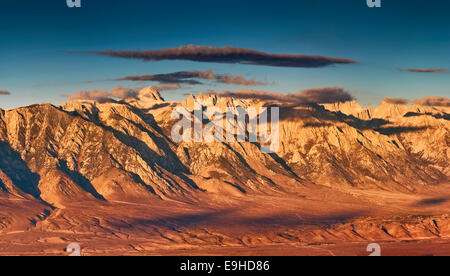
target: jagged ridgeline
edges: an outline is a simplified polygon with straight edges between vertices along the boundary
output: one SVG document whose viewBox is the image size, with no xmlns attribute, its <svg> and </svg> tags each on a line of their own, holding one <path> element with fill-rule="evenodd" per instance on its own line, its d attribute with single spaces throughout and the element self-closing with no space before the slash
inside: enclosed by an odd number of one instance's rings
<svg viewBox="0 0 450 276">
<path fill-rule="evenodd" d="M 117 102 L 72 101 L 60 106 L 45 104 L 0 111 L 0 194 L 39 199 L 53 205 L 82 200 L 110 200 L 133 201 L 174 198 L 194 198 L 198 195 L 211 193 L 238 196 L 248 196 L 252 194 L 295 193 L 297 187 L 307 185 L 322 185 L 336 187 L 352 187 L 400 191 L 412 191 L 419 186 L 438 184 L 448 180 L 449 174 L 450 141 L 448 108 L 400 105 L 384 103 L 375 109 L 365 109 L 355 102 L 327 105 L 282 106 L 280 110 L 280 149 L 277 153 L 265 154 L 256 143 L 221 142 L 211 143 L 176 143 L 170 138 L 171 127 L 177 122 L 171 119 L 172 110 L 179 106 L 189 107 L 194 99 L 206 106 L 227 107 L 261 105 L 260 102 L 206 95 L 192 96 L 181 103 L 166 102 L 155 89 L 147 88 L 134 100 Z"/>
</svg>

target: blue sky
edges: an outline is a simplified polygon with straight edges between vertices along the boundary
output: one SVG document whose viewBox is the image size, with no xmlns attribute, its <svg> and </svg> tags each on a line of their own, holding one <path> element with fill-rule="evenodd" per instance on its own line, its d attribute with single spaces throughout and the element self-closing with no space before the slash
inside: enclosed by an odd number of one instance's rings
<svg viewBox="0 0 450 276">
<path fill-rule="evenodd" d="M 363 105 L 376 105 L 384 97 L 418 98 L 431 95 L 450 96 L 450 73 L 415 73 L 395 70 L 399 68 L 429 69 L 434 68 L 450 70 L 450 2 L 445 0 L 384 0 L 380 9 L 368 9 L 365 0 L 320 1 L 314 0 L 252 0 L 202 1 L 82 0 L 82 8 L 68 9 L 64 0 L 25 0 L 17 1 L 9 0 L 1 2 L 0 17 L 0 90 L 10 91 L 12 95 L 0 96 L 0 108 L 12 108 L 41 102 L 61 103 L 66 100 L 60 94 L 71 94 L 80 89 L 111 89 L 119 84 L 130 87 L 144 85 L 140 83 L 108 81 L 104 80 L 132 75 L 157 74 L 183 71 L 212 69 L 216 74 L 242 75 L 250 79 L 266 81 L 271 85 L 250 88 L 284 93 L 319 87 L 336 86 L 347 88 Z M 360 64 L 334 65 L 322 68 L 292 68 L 234 64 L 204 63 L 188 61 L 166 61 L 150 62 L 93 55 L 85 53 L 70 53 L 71 51 L 118 50 L 155 50 L 190 45 L 218 47 L 229 46 L 253 49 L 273 54 L 319 55 L 357 60 Z M 233 90 L 246 87 L 208 82 L 204 84 L 163 92 L 165 99 L 180 100 L 186 92 Z"/>
</svg>

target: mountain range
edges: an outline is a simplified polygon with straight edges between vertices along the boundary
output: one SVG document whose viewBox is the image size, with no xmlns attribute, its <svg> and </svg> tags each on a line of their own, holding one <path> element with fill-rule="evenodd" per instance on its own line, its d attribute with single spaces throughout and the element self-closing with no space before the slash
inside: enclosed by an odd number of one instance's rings
<svg viewBox="0 0 450 276">
<path fill-rule="evenodd" d="M 136 99 L 103 102 L 83 100 L 70 101 L 61 105 L 43 104 L 0 111 L 0 231 L 2 252 L 22 253 L 27 252 L 56 254 L 62 245 L 73 240 L 96 243 L 96 250 L 91 249 L 90 254 L 112 253 L 137 253 L 154 254 L 214 246 L 236 248 L 240 246 L 301 243 L 390 239 L 394 240 L 450 237 L 449 205 L 447 198 L 449 179 L 450 136 L 449 107 L 396 104 L 385 101 L 376 108 L 364 108 L 355 101 L 331 104 L 309 104 L 280 107 L 280 148 L 278 152 L 267 154 L 262 152 L 259 144 L 250 142 L 176 143 L 171 139 L 171 130 L 176 121 L 171 119 L 172 109 L 183 106 L 191 110 L 196 101 L 207 107 L 262 106 L 266 103 L 207 94 L 191 95 L 182 102 L 166 102 L 153 87 L 142 89 Z M 110 239 L 125 242 L 108 251 Z M 24 233 L 30 233 L 28 246 L 23 245 Z M 402 225 L 408 234 L 400 235 L 397 225 Z M 21 244 L 15 248 L 6 244 Z M 144 246 L 150 239 L 154 244 Z"/>
</svg>

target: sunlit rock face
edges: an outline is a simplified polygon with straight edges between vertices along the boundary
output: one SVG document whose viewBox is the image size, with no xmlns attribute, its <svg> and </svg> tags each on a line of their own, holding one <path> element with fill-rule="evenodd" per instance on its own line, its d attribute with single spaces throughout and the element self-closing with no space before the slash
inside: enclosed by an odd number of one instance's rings
<svg viewBox="0 0 450 276">
<path fill-rule="evenodd" d="M 171 111 L 179 104 L 166 102 L 154 88 L 144 88 L 134 100 L 116 102 L 73 101 L 57 107 L 49 104 L 32 106 L 0 112 L 0 148 L 3 157 L 0 163 L 1 189 L 3 193 L 34 196 L 53 203 L 85 198 L 129 200 L 178 196 L 206 191 L 239 194 L 253 192 L 288 191 L 305 182 L 328 186 L 348 186 L 394 190 L 414 190 L 416 186 L 438 183 L 449 178 L 449 128 L 448 113 L 431 107 L 399 105 L 384 103 L 375 109 L 365 109 L 355 102 L 317 106 L 280 107 L 280 151 L 273 154 L 263 154 L 257 143 L 174 143 L 170 136 L 171 126 L 175 123 L 171 118 Z M 180 104 L 192 111 L 196 101 L 204 106 L 225 108 L 234 107 L 263 106 L 261 102 L 219 97 L 215 95 L 191 95 Z"/>
</svg>

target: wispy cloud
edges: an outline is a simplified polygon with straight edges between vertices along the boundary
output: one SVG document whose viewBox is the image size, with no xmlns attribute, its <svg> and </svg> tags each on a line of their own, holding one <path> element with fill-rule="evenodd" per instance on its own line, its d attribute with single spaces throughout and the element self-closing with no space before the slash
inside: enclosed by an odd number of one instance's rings
<svg viewBox="0 0 450 276">
<path fill-rule="evenodd" d="M 258 86 L 267 85 L 267 83 L 253 80 L 247 80 L 245 77 L 241 76 L 222 75 L 218 75 L 216 80 L 219 82 L 227 84 L 239 85 L 248 86 Z"/>
<path fill-rule="evenodd" d="M 139 90 L 134 88 L 126 88 L 121 86 L 117 86 L 117 87 L 111 90 L 102 89 L 84 90 L 78 90 L 76 93 L 67 95 L 61 95 L 69 100 L 86 100 L 105 101 L 109 100 L 113 98 L 120 99 L 133 98 L 137 97 Z"/>
<path fill-rule="evenodd" d="M 435 69 L 437 68 L 431 69 L 417 69 L 411 68 L 407 69 L 397 68 L 397 70 L 402 71 L 410 72 L 415 73 L 449 73 L 450 71 L 449 71 L 445 69 Z"/>
<path fill-rule="evenodd" d="M 385 97 L 384 99 L 383 97 L 383 102 L 392 104 L 405 105 L 409 104 L 411 101 L 412 100 L 401 98 L 391 98 Z"/>
<path fill-rule="evenodd" d="M 446 97 L 430 96 L 414 100 L 407 99 L 403 98 L 385 98 L 384 97 L 383 102 L 394 104 L 403 104 L 401 105 L 413 104 L 425 106 L 447 107 L 450 107 L 450 99 Z"/>
<path fill-rule="evenodd" d="M 5 90 L 0 90 L 0 95 L 10 95 L 11 93 L 9 91 Z"/>
<path fill-rule="evenodd" d="M 184 60 L 200 62 L 230 63 L 235 64 L 243 64 L 267 66 L 286 67 L 313 68 L 317 68 L 340 64 L 354 64 L 359 62 L 350 59 L 319 56 L 307 55 L 281 54 L 271 54 L 245 48 L 229 47 L 222 47 L 198 46 L 190 45 L 176 48 L 169 48 L 158 50 L 124 50 L 90 51 L 89 53 L 99 55 L 132 59 L 139 59 L 147 62 L 151 61 L 172 60 Z"/>
<path fill-rule="evenodd" d="M 162 84 L 158 86 L 153 86 L 156 90 L 161 92 L 162 91 L 175 90 L 180 89 L 183 87 L 179 84 L 173 83 L 168 83 L 166 84 Z"/>
<path fill-rule="evenodd" d="M 113 79 L 116 81 L 152 81 L 162 83 L 168 83 L 187 84 L 192 85 L 203 84 L 195 79 L 199 77 L 200 72 L 196 73 L 195 71 L 184 71 L 182 72 L 178 72 L 165 74 L 143 75 L 139 75 L 129 76 Z"/>
<path fill-rule="evenodd" d="M 450 107 L 450 99 L 446 97 L 431 96 L 427 96 L 429 97 L 426 97 L 412 101 L 416 104 L 426 106 L 431 106 L 446 107 Z"/>
<path fill-rule="evenodd" d="M 67 98 L 69 101 L 74 100 L 91 100 L 99 102 L 107 102 L 116 99 L 120 100 L 131 99 L 135 99 L 139 98 L 141 88 L 129 88 L 118 86 L 110 90 L 103 89 L 83 90 L 79 90 L 72 94 L 64 94 L 60 96 Z M 180 88 L 180 84 L 163 84 L 159 86 L 151 86 L 155 90 L 160 92 L 170 90 L 175 90 Z"/>
<path fill-rule="evenodd" d="M 216 75 L 210 70 L 202 71 L 198 71 L 195 70 L 191 71 L 183 71 L 171 73 L 164 74 L 142 75 L 129 76 L 121 78 L 113 79 L 119 81 L 153 81 L 161 83 L 166 83 L 187 84 L 192 85 L 203 84 L 198 79 L 209 80 L 213 80 L 220 83 L 229 84 L 249 86 L 259 86 L 266 85 L 266 83 L 258 81 L 253 80 L 249 80 L 242 76 L 234 76 L 226 74 L 220 74 Z"/>
<path fill-rule="evenodd" d="M 304 90 L 298 92 L 285 94 L 274 92 L 260 91 L 248 89 L 243 89 L 232 92 L 228 91 L 212 93 L 222 97 L 231 97 L 241 99 L 258 100 L 290 105 L 303 104 L 326 104 L 340 102 L 345 102 L 354 100 L 353 96 L 343 88 L 337 87 L 327 87 L 323 88 L 315 88 Z"/>
</svg>

